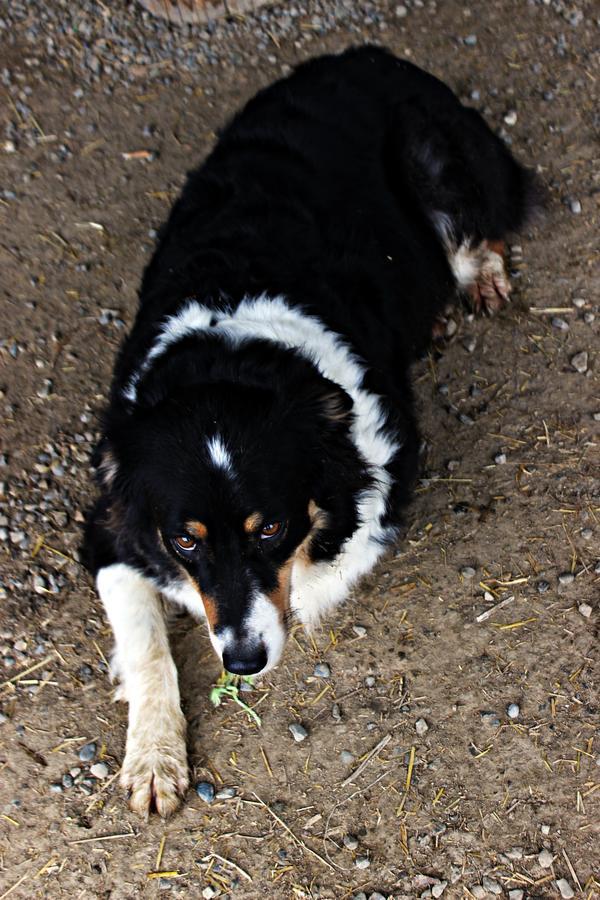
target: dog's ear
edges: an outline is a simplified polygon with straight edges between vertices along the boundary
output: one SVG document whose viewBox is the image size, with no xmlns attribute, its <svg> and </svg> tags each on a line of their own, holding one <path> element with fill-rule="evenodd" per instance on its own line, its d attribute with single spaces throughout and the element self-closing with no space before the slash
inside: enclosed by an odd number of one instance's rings
<svg viewBox="0 0 600 900">
<path fill-rule="evenodd" d="M 327 424 L 332 425 L 349 425 L 352 415 L 353 401 L 343 388 L 326 378 L 320 377 L 319 379 L 301 387 L 295 403 L 304 409 L 308 409 Z"/>
</svg>

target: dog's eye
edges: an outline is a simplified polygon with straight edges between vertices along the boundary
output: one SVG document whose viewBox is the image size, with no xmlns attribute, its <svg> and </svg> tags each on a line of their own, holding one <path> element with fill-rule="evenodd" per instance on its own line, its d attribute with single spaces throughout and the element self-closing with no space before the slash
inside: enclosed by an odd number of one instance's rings
<svg viewBox="0 0 600 900">
<path fill-rule="evenodd" d="M 172 538 L 172 544 L 176 550 L 185 554 L 189 553 L 195 549 L 197 545 L 197 543 L 194 538 L 187 534 L 182 534 Z"/>
<path fill-rule="evenodd" d="M 284 523 L 275 521 L 270 523 L 265 524 L 262 528 L 260 534 L 261 539 L 266 540 L 273 538 L 280 534 Z"/>
</svg>

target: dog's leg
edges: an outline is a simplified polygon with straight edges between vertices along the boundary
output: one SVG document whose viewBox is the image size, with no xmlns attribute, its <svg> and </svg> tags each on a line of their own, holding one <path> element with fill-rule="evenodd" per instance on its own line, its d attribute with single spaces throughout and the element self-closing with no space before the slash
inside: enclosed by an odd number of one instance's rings
<svg viewBox="0 0 600 900">
<path fill-rule="evenodd" d="M 128 565 L 119 563 L 100 569 L 97 576 L 97 586 L 115 636 L 115 649 L 113 659 L 114 674 L 121 680 L 120 696 L 130 704 L 126 751 L 121 774 L 121 783 L 130 795 L 130 806 L 134 811 L 147 815 L 153 806 L 160 815 L 167 816 L 175 810 L 188 785 L 188 771 L 185 736 L 186 724 L 181 708 L 176 667 L 171 656 L 160 596 L 151 583 Z"/>
</svg>

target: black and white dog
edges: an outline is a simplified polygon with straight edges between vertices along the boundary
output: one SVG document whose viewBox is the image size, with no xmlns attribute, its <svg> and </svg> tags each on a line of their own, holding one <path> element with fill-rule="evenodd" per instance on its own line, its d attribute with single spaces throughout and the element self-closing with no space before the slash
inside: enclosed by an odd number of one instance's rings
<svg viewBox="0 0 600 900">
<path fill-rule="evenodd" d="M 460 289 L 471 291 L 479 308 L 497 309 L 509 292 L 501 251 L 504 237 L 524 223 L 533 181 L 474 110 L 464 108 L 442 82 L 382 49 L 365 47 L 302 64 L 290 77 L 257 94 L 225 130 L 208 160 L 192 173 L 161 234 L 156 252 L 143 277 L 137 320 L 120 353 L 98 454 L 102 494 L 86 531 L 88 559 L 115 636 L 114 670 L 129 706 L 129 725 L 122 780 L 135 810 L 171 813 L 188 783 L 184 718 L 165 626 L 161 596 L 206 619 L 212 644 L 230 673 L 264 673 L 280 660 L 292 616 L 309 625 L 345 598 L 356 579 L 371 569 L 396 534 L 416 470 L 418 441 L 409 376 L 410 364 L 427 348 L 437 318 Z"/>
</svg>

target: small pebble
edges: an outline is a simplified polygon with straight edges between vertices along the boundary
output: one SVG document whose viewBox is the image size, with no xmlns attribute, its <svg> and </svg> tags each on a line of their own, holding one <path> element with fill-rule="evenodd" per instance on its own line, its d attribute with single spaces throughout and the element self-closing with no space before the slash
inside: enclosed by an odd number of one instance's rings
<svg viewBox="0 0 600 900">
<path fill-rule="evenodd" d="M 518 116 L 516 110 L 510 110 L 504 117 L 505 124 L 511 127 L 515 125 L 517 121 Z"/>
<path fill-rule="evenodd" d="M 485 891 L 492 894 L 498 895 L 502 894 L 502 888 L 500 884 L 495 880 L 485 875 L 482 880 L 482 885 Z"/>
<path fill-rule="evenodd" d="M 360 892 L 352 896 L 354 897 L 351 899 L 354 900 L 367 900 L 367 896 L 364 892 Z"/>
<path fill-rule="evenodd" d="M 107 764 L 103 762 L 98 762 L 100 763 L 96 763 L 90 767 L 90 774 L 98 779 L 105 779 L 109 774 L 109 768 Z"/>
<path fill-rule="evenodd" d="M 212 783 L 204 781 L 200 781 L 195 786 L 196 793 L 203 801 L 209 804 L 213 802 L 215 798 L 215 789 Z"/>
<path fill-rule="evenodd" d="M 544 848 L 538 855 L 537 859 L 540 867 L 546 869 L 551 867 L 553 862 L 554 858 L 553 854 L 548 850 Z"/>
<path fill-rule="evenodd" d="M 210 900 L 217 897 L 219 893 L 218 889 L 208 884 L 202 891 L 202 897 L 206 900 Z"/>
<path fill-rule="evenodd" d="M 408 8 L 404 5 L 397 5 L 395 8 L 395 16 L 398 18 L 402 18 L 406 17 L 408 13 Z"/>
<path fill-rule="evenodd" d="M 568 323 L 563 318 L 559 317 L 554 317 L 551 321 L 552 326 L 556 329 L 564 332 L 569 331 L 570 327 Z"/>
<path fill-rule="evenodd" d="M 341 762 L 345 765 L 350 765 L 355 759 L 355 755 L 347 750 L 342 750 L 340 753 L 340 758 Z"/>
<path fill-rule="evenodd" d="M 324 663 L 319 663 L 314 667 L 313 675 L 320 678 L 329 678 L 331 674 L 331 670 L 328 664 Z"/>
<path fill-rule="evenodd" d="M 437 898 L 441 897 L 445 890 L 447 886 L 447 881 L 442 881 L 432 886 L 431 891 L 432 897 Z"/>
<path fill-rule="evenodd" d="M 561 896 L 565 900 L 571 900 L 575 895 L 575 893 L 569 882 L 566 879 L 562 878 L 556 881 L 556 886 L 560 892 Z"/>
<path fill-rule="evenodd" d="M 520 709 L 519 705 L 515 703 L 511 703 L 507 708 L 507 713 L 510 719 L 514 719 L 518 718 L 520 714 Z"/>
<path fill-rule="evenodd" d="M 343 838 L 343 843 L 347 850 L 353 851 L 357 849 L 359 842 L 356 836 L 351 834 L 346 834 Z"/>
<path fill-rule="evenodd" d="M 53 793 L 58 794 L 63 792 L 63 785 L 59 783 L 51 783 L 49 787 L 50 792 Z"/>
<path fill-rule="evenodd" d="M 425 734 L 429 730 L 429 726 L 424 718 L 419 718 L 415 724 L 415 730 L 417 735 L 421 736 Z"/>
<path fill-rule="evenodd" d="M 498 453 L 494 458 L 494 462 L 498 465 L 502 465 L 506 464 L 507 460 L 506 454 L 504 453 Z"/>
<path fill-rule="evenodd" d="M 229 800 L 235 798 L 237 795 L 237 790 L 233 787 L 225 787 L 218 791 L 215 796 L 215 799 L 219 801 Z"/>
<path fill-rule="evenodd" d="M 62 786 L 67 789 L 74 786 L 74 780 L 73 776 L 69 773 L 65 773 L 62 777 Z"/>
<path fill-rule="evenodd" d="M 581 214 L 582 210 L 581 202 L 577 198 L 572 198 L 569 202 L 569 206 L 570 210 L 573 214 L 577 215 Z"/>
<path fill-rule="evenodd" d="M 366 627 L 359 625 L 353 625 L 352 628 L 354 632 L 358 637 L 362 637 L 366 636 L 367 632 L 367 631 Z"/>
<path fill-rule="evenodd" d="M 376 681 L 375 677 L 371 675 L 367 676 L 366 675 L 364 682 L 366 687 L 371 688 L 375 685 Z"/>
<path fill-rule="evenodd" d="M 370 894 L 368 900 L 386 900 L 385 896 L 381 894 L 382 893 L 376 891 Z"/>
<path fill-rule="evenodd" d="M 301 724 L 297 723 L 293 723 L 288 726 L 288 729 L 292 735 L 295 741 L 299 743 L 305 740 L 308 736 L 308 732 Z"/>
<path fill-rule="evenodd" d="M 579 613 L 586 618 L 590 618 L 593 610 L 591 605 L 583 601 L 578 607 Z"/>
<path fill-rule="evenodd" d="M 469 889 L 472 895 L 478 900 L 483 900 L 487 897 L 487 893 L 485 889 L 480 885 L 473 885 L 469 887 Z"/>
<path fill-rule="evenodd" d="M 518 860 L 523 858 L 523 847 L 514 847 L 506 851 L 505 855 L 511 860 Z"/>
<path fill-rule="evenodd" d="M 581 351 L 573 356 L 570 361 L 572 368 L 579 373 L 583 374 L 587 371 L 588 367 L 588 355 L 587 351 Z"/>
<path fill-rule="evenodd" d="M 463 43 L 467 46 L 472 47 L 470 46 L 475 46 L 477 43 L 477 36 L 474 34 L 469 34 L 463 39 Z"/>
<path fill-rule="evenodd" d="M 465 579 L 469 580 L 475 577 L 476 571 L 472 566 L 466 566 L 460 569 L 460 575 Z"/>
<path fill-rule="evenodd" d="M 509 900 L 523 900 L 524 896 L 524 891 L 521 889 L 514 889 L 510 890 L 508 894 Z"/>
<path fill-rule="evenodd" d="M 575 579 L 574 573 L 567 572 L 559 574 L 558 578 L 559 584 L 563 586 L 567 586 L 573 583 Z"/>
<path fill-rule="evenodd" d="M 336 703 L 332 704 L 331 714 L 333 719 L 337 722 L 341 721 L 342 715 L 340 706 Z"/>
<path fill-rule="evenodd" d="M 97 746 L 95 742 L 90 742 L 81 747 L 78 753 L 78 758 L 83 762 L 91 762 L 95 758 L 97 751 Z"/>
<path fill-rule="evenodd" d="M 542 824 L 540 829 L 542 834 L 547 837 L 550 833 L 550 829 L 551 831 L 550 825 L 546 824 Z"/>
<path fill-rule="evenodd" d="M 586 300 L 583 298 L 577 297 L 579 298 L 574 298 L 572 301 L 572 305 L 579 309 L 583 308 L 586 304 Z"/>
<path fill-rule="evenodd" d="M 545 580 L 540 580 L 536 585 L 538 593 L 543 594 L 547 592 L 550 588 L 550 583 Z"/>
<path fill-rule="evenodd" d="M 371 862 L 368 856 L 360 856 L 355 858 L 354 865 L 359 869 L 365 869 L 371 866 Z"/>
<path fill-rule="evenodd" d="M 589 311 L 584 313 L 583 319 L 585 323 L 586 324 L 591 325 L 595 320 L 595 314 Z"/>
<path fill-rule="evenodd" d="M 586 540 L 586 541 L 590 540 L 593 536 L 593 532 L 591 528 L 586 528 L 582 529 L 581 534 L 582 539 Z"/>
</svg>

